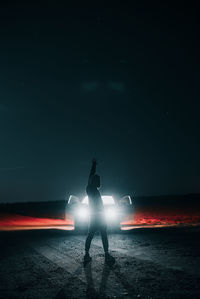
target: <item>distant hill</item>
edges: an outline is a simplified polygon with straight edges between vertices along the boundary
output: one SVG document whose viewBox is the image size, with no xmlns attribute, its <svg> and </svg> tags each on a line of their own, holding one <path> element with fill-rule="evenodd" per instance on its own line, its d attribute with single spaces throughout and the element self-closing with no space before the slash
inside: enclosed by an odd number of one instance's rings
<svg viewBox="0 0 200 299">
<path fill-rule="evenodd" d="M 65 210 L 66 206 L 66 201 L 64 200 L 60 200 L 62 201 L 54 201 L 38 202 L 12 203 L 0 204 L 0 213 L 9 214 L 16 214 L 28 216 L 48 218 L 60 218 L 64 219 Z"/>
<path fill-rule="evenodd" d="M 185 195 L 173 195 L 153 196 L 149 196 L 133 197 L 135 204 L 140 205 L 147 205 L 162 206 L 175 205 L 179 206 L 186 205 L 186 206 L 191 205 L 191 206 L 198 205 L 196 206 L 200 205 L 200 194 L 187 194 Z"/>
<path fill-rule="evenodd" d="M 150 211 L 154 211 L 158 210 L 167 211 L 177 210 L 194 211 L 200 210 L 200 194 L 188 194 L 186 195 L 181 195 L 159 196 L 133 197 L 133 203 L 136 210 L 144 209 L 148 209 Z M 55 218 L 64 219 L 65 215 L 66 206 L 67 200 L 61 200 L 59 201 L 32 202 L 6 203 L 0 205 L 0 213 L 7 214 L 17 214 L 26 216 Z"/>
</svg>

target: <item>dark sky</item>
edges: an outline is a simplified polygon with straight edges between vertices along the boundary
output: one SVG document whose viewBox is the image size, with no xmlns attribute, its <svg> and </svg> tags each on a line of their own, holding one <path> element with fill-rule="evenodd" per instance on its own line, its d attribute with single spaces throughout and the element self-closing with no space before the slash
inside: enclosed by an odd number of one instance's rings
<svg viewBox="0 0 200 299">
<path fill-rule="evenodd" d="M 53 200 L 62 199 L 71 194 L 84 195 L 91 159 L 96 156 L 99 161 L 98 169 L 102 179 L 102 193 L 143 195 L 200 192 L 200 151 L 199 132 L 200 124 L 199 83 L 200 49 L 197 7 L 171 7 L 166 4 L 153 5 L 138 1 L 129 6 L 124 3 L 107 6 L 103 3 L 73 7 L 53 1 L 38 5 L 29 1 L 16 4 L 8 1 L 0 7 L 0 148 L 0 201 L 20 201 Z"/>
</svg>

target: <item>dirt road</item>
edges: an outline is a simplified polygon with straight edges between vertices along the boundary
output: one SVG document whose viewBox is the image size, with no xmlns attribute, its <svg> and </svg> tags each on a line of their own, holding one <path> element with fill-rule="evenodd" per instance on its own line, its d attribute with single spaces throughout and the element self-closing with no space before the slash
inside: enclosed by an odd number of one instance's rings
<svg viewBox="0 0 200 299">
<path fill-rule="evenodd" d="M 116 259 L 115 265 L 111 268 L 104 263 L 104 257 L 100 238 L 98 234 L 93 241 L 91 250 L 92 262 L 84 268 L 82 262 L 84 251 L 85 235 L 78 235 L 73 232 L 60 230 L 47 230 L 0 232 L 0 298 L 94 298 L 200 298 L 200 248 L 199 228 L 168 228 L 148 229 L 140 229 L 109 235 L 111 253 Z"/>
</svg>

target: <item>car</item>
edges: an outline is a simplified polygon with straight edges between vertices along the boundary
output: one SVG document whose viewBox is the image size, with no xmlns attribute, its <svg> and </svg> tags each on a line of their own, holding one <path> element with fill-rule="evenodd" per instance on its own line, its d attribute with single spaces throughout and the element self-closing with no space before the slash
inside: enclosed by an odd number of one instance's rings
<svg viewBox="0 0 200 299">
<path fill-rule="evenodd" d="M 104 211 L 106 219 L 108 229 L 121 229 L 121 223 L 128 215 L 133 214 L 133 206 L 131 197 L 128 194 L 117 200 L 114 196 L 110 195 L 101 195 L 104 207 Z M 76 231 L 84 230 L 88 229 L 89 221 L 89 201 L 87 196 L 81 199 L 78 197 L 71 194 L 67 202 L 66 211 L 74 218 L 74 227 Z"/>
</svg>

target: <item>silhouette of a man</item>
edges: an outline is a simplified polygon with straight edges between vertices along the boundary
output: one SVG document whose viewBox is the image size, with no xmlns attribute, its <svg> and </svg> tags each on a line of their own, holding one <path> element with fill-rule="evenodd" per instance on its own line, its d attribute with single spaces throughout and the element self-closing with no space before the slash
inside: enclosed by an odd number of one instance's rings
<svg viewBox="0 0 200 299">
<path fill-rule="evenodd" d="M 97 163 L 96 159 L 93 159 L 87 187 L 86 188 L 86 192 L 88 196 L 89 201 L 90 215 L 90 221 L 88 233 L 85 244 L 85 252 L 84 261 L 85 263 L 90 262 L 91 258 L 89 254 L 90 245 L 96 231 L 100 231 L 104 250 L 105 254 L 105 258 L 106 262 L 113 264 L 115 260 L 110 254 L 109 255 L 108 248 L 107 227 L 105 218 L 103 202 L 100 193 L 98 189 L 100 188 L 100 176 L 96 174 L 96 167 Z"/>
</svg>

